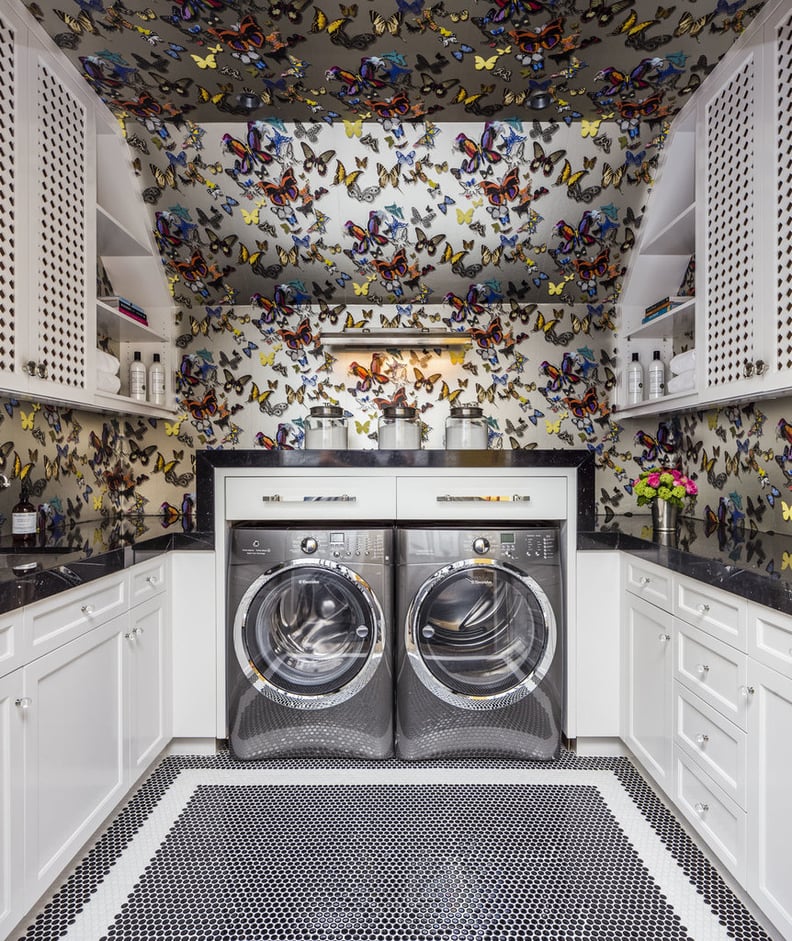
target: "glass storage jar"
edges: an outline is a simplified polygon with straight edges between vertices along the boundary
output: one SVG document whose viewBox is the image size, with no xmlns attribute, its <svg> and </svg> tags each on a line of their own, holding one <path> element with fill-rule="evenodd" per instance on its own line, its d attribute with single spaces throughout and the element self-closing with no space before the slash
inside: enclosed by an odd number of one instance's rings
<svg viewBox="0 0 792 941">
<path fill-rule="evenodd" d="M 385 406 L 379 419 L 378 428 L 378 449 L 392 450 L 420 449 L 421 443 L 421 427 L 416 408 L 409 406 Z"/>
<path fill-rule="evenodd" d="M 488 449 L 488 432 L 486 420 L 480 407 L 472 406 L 459 406 L 450 408 L 450 414 L 445 423 L 445 446 L 446 450 L 463 449 Z"/>
<path fill-rule="evenodd" d="M 341 407 L 324 405 L 325 406 L 312 406 L 309 411 L 309 416 L 305 422 L 305 449 L 340 450 L 346 450 L 348 446 L 347 423 Z"/>
</svg>

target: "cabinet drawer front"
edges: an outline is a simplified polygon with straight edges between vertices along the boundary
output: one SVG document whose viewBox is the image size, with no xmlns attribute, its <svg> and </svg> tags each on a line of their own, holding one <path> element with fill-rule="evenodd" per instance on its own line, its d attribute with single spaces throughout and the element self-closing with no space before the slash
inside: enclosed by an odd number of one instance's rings
<svg viewBox="0 0 792 941">
<path fill-rule="evenodd" d="M 746 814 L 679 749 L 675 749 L 675 802 L 693 826 L 728 869 L 738 880 L 743 881 L 746 861 Z"/>
<path fill-rule="evenodd" d="M 550 520 L 565 519 L 567 514 L 567 480 L 560 477 L 416 477 L 397 477 L 397 511 L 399 519 L 426 520 L 466 520 L 508 521 L 536 519 Z"/>
<path fill-rule="evenodd" d="M 744 808 L 746 799 L 746 733 L 732 723 L 681 684 L 675 682 L 675 743 L 701 766 L 740 807 Z"/>
<path fill-rule="evenodd" d="M 674 614 L 679 617 L 723 641 L 743 651 L 747 650 L 745 602 L 735 596 L 712 589 L 702 583 L 684 579 L 676 578 L 675 583 Z"/>
<path fill-rule="evenodd" d="M 126 579 L 124 572 L 116 575 L 104 577 L 91 584 L 68 590 L 54 597 L 32 605 L 25 610 L 24 619 L 27 650 L 35 657 L 47 652 L 124 612 L 127 607 Z"/>
<path fill-rule="evenodd" d="M 640 563 L 629 559 L 625 567 L 625 588 L 632 593 L 648 600 L 669 611 L 671 610 L 671 577 L 655 566 Z"/>
<path fill-rule="evenodd" d="M 766 607 L 750 604 L 748 612 L 748 643 L 749 653 L 752 658 L 778 671 L 783 675 L 792 678 L 792 618 Z"/>
<path fill-rule="evenodd" d="M 131 604 L 135 605 L 164 591 L 167 584 L 166 556 L 164 555 L 153 560 L 138 564 L 132 567 L 130 571 L 130 592 Z"/>
<path fill-rule="evenodd" d="M 396 506 L 395 477 L 366 477 L 332 476 L 326 477 L 268 476 L 264 477 L 228 477 L 225 482 L 226 518 L 230 520 L 281 521 L 309 521 L 351 519 L 385 520 L 394 518 Z"/>
<path fill-rule="evenodd" d="M 13 612 L 0 615 L 0 676 L 10 673 L 22 663 L 22 631 L 21 626 L 22 614 Z"/>
<path fill-rule="evenodd" d="M 675 677 L 691 689 L 713 708 L 727 717 L 742 729 L 746 728 L 747 692 L 747 659 L 745 655 L 702 631 L 675 618 Z"/>
</svg>

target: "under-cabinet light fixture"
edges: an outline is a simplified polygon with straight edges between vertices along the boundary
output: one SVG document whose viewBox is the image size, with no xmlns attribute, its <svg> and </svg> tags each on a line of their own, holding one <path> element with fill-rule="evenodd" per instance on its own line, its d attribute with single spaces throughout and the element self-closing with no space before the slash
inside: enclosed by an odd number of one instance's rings
<svg viewBox="0 0 792 941">
<path fill-rule="evenodd" d="M 466 332 L 452 332 L 445 330 L 413 329 L 400 329 L 352 332 L 352 331 L 321 333 L 321 342 L 329 348 L 366 349 L 397 348 L 402 349 L 456 347 L 471 346 L 471 337 Z"/>
</svg>

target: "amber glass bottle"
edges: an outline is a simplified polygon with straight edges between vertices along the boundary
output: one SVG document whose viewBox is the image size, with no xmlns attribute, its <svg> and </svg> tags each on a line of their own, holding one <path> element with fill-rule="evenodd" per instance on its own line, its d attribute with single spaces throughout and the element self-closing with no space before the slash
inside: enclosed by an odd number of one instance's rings
<svg viewBox="0 0 792 941">
<path fill-rule="evenodd" d="M 14 545 L 23 546 L 35 546 L 38 519 L 35 506 L 30 502 L 27 488 L 23 485 L 19 502 L 12 509 L 12 540 Z"/>
</svg>

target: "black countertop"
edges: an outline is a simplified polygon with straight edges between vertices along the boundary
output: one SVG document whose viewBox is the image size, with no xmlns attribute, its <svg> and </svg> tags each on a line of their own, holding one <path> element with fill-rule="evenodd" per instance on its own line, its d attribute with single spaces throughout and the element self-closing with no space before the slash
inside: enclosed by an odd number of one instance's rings
<svg viewBox="0 0 792 941">
<path fill-rule="evenodd" d="M 578 532 L 578 550 L 617 549 L 782 612 L 792 615 L 792 533 L 761 532 L 741 521 L 735 526 L 715 526 L 702 520 L 682 518 L 676 535 L 658 540 L 653 534 L 650 515 L 627 515 L 614 516 L 608 523 L 600 519 L 592 530 Z"/>
</svg>

